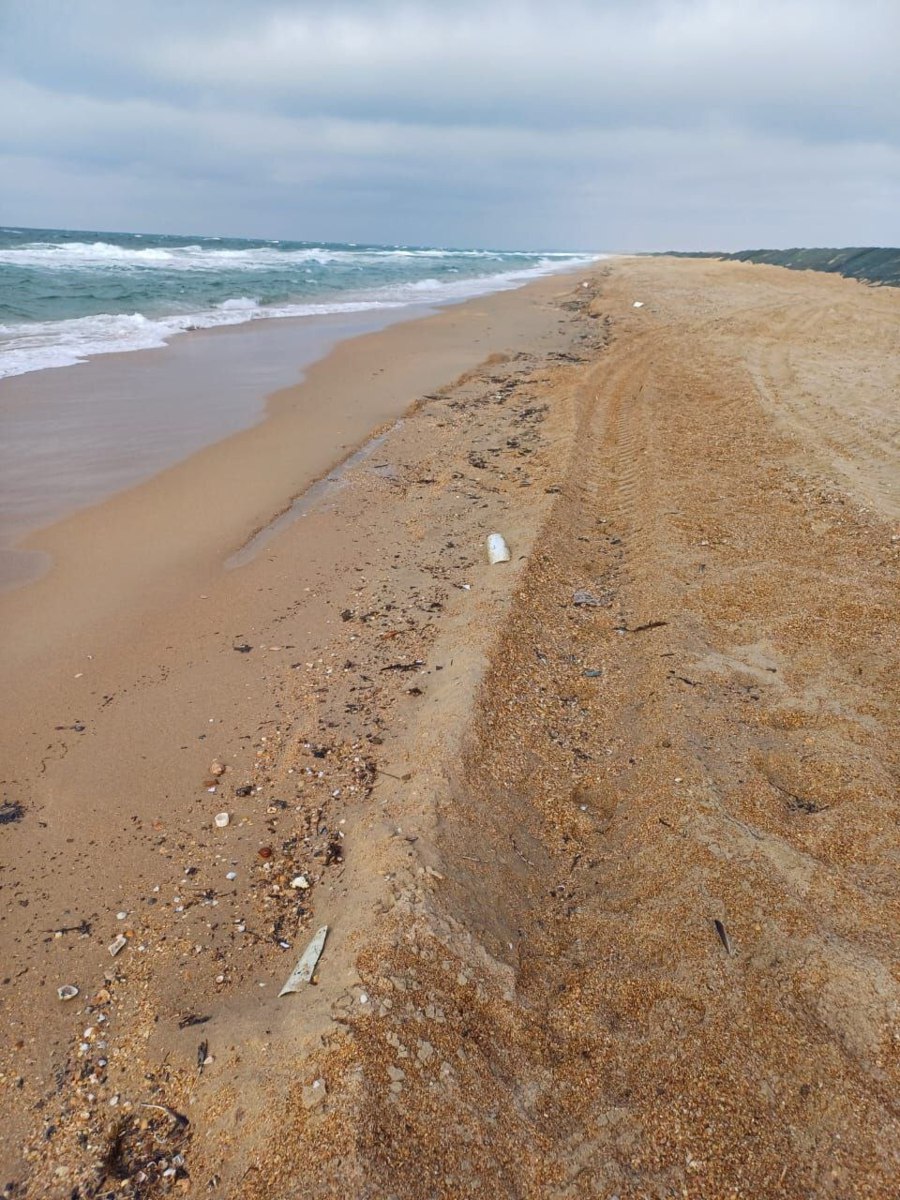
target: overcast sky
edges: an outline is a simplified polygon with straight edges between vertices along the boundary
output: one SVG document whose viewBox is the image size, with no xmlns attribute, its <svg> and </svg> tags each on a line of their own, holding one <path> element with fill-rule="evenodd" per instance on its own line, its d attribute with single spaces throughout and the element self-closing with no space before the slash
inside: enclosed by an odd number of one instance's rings
<svg viewBox="0 0 900 1200">
<path fill-rule="evenodd" d="M 900 243 L 900 0 L 315 0 L 0 0 L 0 222 L 17 225 L 510 248 L 648 249 Z"/>
</svg>

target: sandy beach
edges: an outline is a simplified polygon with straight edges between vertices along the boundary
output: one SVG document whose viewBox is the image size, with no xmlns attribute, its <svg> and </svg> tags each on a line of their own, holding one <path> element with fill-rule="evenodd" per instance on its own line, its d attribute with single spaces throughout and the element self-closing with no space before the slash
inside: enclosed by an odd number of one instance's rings
<svg viewBox="0 0 900 1200">
<path fill-rule="evenodd" d="M 472 1197 L 891 1197 L 900 1171 L 897 802 L 900 293 L 829 276 L 730 262 L 623 257 L 346 341 L 269 401 L 265 420 L 31 536 L 25 545 L 54 563 L 40 580 L 0 595 L 5 688 L 0 719 L 2 901 L 0 1196 L 7 1197 Z M 312 981 L 280 999 L 277 994 L 317 929 L 328 935 Z M 491 567 L 483 546 L 494 530 L 510 543 L 511 562 Z M 297 511 L 250 555 L 240 551 L 297 501 Z"/>
</svg>

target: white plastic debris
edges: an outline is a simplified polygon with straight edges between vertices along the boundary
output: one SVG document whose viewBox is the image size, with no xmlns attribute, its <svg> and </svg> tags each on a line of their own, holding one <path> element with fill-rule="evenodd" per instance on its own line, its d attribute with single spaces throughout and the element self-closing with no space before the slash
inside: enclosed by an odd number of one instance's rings
<svg viewBox="0 0 900 1200">
<path fill-rule="evenodd" d="M 303 875 L 298 875 L 291 881 L 290 888 L 305 890 L 309 889 L 310 885 L 308 879 Z"/>
<path fill-rule="evenodd" d="M 633 308 L 641 308 L 644 306 L 644 302 L 637 300 L 633 302 Z"/>
<path fill-rule="evenodd" d="M 127 944 L 127 939 L 123 934 L 119 934 L 108 946 L 108 950 L 111 956 L 115 957 L 124 949 Z"/>
<path fill-rule="evenodd" d="M 214 820 L 215 826 L 218 828 L 224 828 L 228 826 L 230 821 L 230 815 L 226 812 L 222 812 L 215 815 Z"/>
<path fill-rule="evenodd" d="M 324 947 L 328 931 L 327 925 L 320 928 L 311 940 L 290 976 L 279 993 L 279 997 L 299 991 L 302 985 L 310 982 Z"/>
<path fill-rule="evenodd" d="M 63 985 L 58 988 L 57 991 L 58 998 L 62 1001 L 68 1001 L 73 999 L 79 995 L 79 989 L 73 985 Z"/>
<path fill-rule="evenodd" d="M 503 536 L 499 533 L 494 532 L 488 535 L 487 542 L 487 550 L 489 562 L 493 565 L 504 562 L 510 561 L 511 555 L 509 547 Z"/>
</svg>

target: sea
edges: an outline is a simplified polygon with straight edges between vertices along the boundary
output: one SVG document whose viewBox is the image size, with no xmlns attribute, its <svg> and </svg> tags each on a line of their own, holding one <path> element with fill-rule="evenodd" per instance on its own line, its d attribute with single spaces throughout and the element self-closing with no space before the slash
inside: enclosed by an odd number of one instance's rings
<svg viewBox="0 0 900 1200">
<path fill-rule="evenodd" d="M 0 227 L 0 378 L 72 365 L 101 354 L 158 348 L 187 331 L 267 319 L 430 307 L 516 286 L 541 275 L 593 261 L 598 256 L 554 251 L 507 251 L 104 232 Z"/>
</svg>

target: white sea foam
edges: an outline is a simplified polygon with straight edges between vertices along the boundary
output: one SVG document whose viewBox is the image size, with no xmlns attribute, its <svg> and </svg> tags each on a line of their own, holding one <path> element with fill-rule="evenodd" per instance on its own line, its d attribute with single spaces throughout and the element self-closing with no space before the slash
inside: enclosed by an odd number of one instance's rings
<svg viewBox="0 0 900 1200">
<path fill-rule="evenodd" d="M 319 247 L 280 249 L 276 245 L 237 249 L 205 246 L 194 244 L 177 247 L 125 247 L 97 240 L 93 242 L 44 243 L 38 242 L 17 246 L 0 248 L 0 264 L 47 269 L 73 269 L 134 268 L 196 271 L 243 270 L 267 270 L 304 264 L 333 265 L 361 265 L 393 259 L 454 257 L 451 253 L 388 250 L 350 251 Z M 496 259 L 503 256 L 485 255 Z"/>
<path fill-rule="evenodd" d="M 449 281 L 430 279 L 401 283 L 370 290 L 346 301 L 261 305 L 253 296 L 237 296 L 205 311 L 151 318 L 140 314 L 101 314 L 60 321 L 0 325 L 0 378 L 76 364 L 96 355 L 159 348 L 184 331 L 245 323 L 252 320 L 292 317 L 312 317 L 411 307 L 431 307 L 520 286 L 531 279 L 565 268 L 595 261 L 599 256 L 546 256 L 538 263 L 525 269 Z M 239 254 L 244 251 L 224 251 Z"/>
<path fill-rule="evenodd" d="M 323 265 L 362 265 L 388 261 L 462 259 L 502 262 L 518 258 L 534 258 L 534 254 L 522 252 L 464 251 L 433 249 L 380 248 L 343 250 L 318 247 L 279 249 L 277 244 L 241 249 L 212 247 L 198 243 L 177 247 L 126 247 L 102 241 L 89 242 L 35 242 L 17 246 L 0 247 L 0 263 L 13 266 L 52 269 L 138 268 L 193 271 L 230 269 L 261 270 L 307 263 Z M 549 262 L 564 262 L 572 256 L 561 254 L 548 254 L 543 257 Z"/>
<path fill-rule="evenodd" d="M 311 305 L 292 305 L 262 307 L 252 299 L 236 298 L 208 311 L 153 319 L 137 314 L 103 314 L 55 322 L 38 322 L 13 326 L 0 326 L 0 379 L 37 370 L 74 365 L 96 355 L 161 348 L 177 335 L 185 331 L 240 324 L 259 318 L 316 316 L 365 311 L 372 309 L 402 307 L 402 302 L 353 302 Z"/>
<path fill-rule="evenodd" d="M 100 241 L 96 242 L 42 243 L 38 242 L 17 246 L 0 248 L 0 263 L 12 266 L 51 269 L 72 269 L 135 268 L 197 271 L 215 271 L 225 269 L 267 270 L 276 267 L 308 262 L 325 265 L 340 262 L 363 261 L 359 255 L 316 248 L 281 251 L 265 247 L 242 249 L 210 248 L 196 244 L 179 247 L 126 247 Z"/>
</svg>

